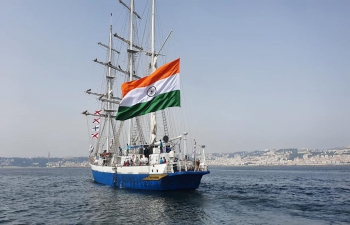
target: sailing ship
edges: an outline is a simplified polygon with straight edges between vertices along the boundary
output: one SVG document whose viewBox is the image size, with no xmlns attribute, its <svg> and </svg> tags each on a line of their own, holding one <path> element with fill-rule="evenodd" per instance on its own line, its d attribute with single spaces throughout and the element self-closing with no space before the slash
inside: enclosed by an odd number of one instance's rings
<svg viewBox="0 0 350 225">
<path fill-rule="evenodd" d="M 155 0 L 152 0 L 151 8 L 151 50 L 147 51 L 136 42 L 135 20 L 141 19 L 135 8 L 134 0 L 130 0 L 129 5 L 119 0 L 129 18 L 129 39 L 123 37 L 117 33 L 113 34 L 111 13 L 111 20 L 108 45 L 97 43 L 107 50 L 107 62 L 102 62 L 97 59 L 93 61 L 106 67 L 106 74 L 104 78 L 105 89 L 101 94 L 88 89 L 86 93 L 96 97 L 101 107 L 92 114 L 86 110 L 82 114 L 87 116 L 88 125 L 93 125 L 90 140 L 89 158 L 94 182 L 120 188 L 148 190 L 193 190 L 199 188 L 202 176 L 210 173 L 205 160 L 205 145 L 200 145 L 198 150 L 194 139 L 192 151 L 188 151 L 188 132 L 184 131 L 176 135 L 172 126 L 178 124 L 177 122 L 171 123 L 169 118 L 174 119 L 177 114 L 170 114 L 181 106 L 180 89 L 180 59 L 176 59 L 156 69 L 158 58 L 164 56 L 161 52 L 171 33 L 167 37 L 157 52 L 155 48 Z M 113 45 L 114 38 L 121 42 L 121 46 L 126 46 L 126 70 L 119 66 L 121 51 L 116 50 Z M 139 75 L 136 62 L 140 62 L 141 55 L 145 56 L 148 70 L 145 74 L 151 74 L 146 76 Z M 123 82 L 120 89 L 115 84 L 119 82 Z"/>
</svg>

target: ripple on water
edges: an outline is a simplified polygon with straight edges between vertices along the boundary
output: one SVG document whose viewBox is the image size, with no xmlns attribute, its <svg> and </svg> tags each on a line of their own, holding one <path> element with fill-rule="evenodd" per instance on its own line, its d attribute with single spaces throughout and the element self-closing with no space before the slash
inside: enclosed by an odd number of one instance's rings
<svg viewBox="0 0 350 225">
<path fill-rule="evenodd" d="M 6 169 L 0 171 L 0 185 L 3 189 L 0 193 L 0 223 L 27 224 L 84 224 L 88 223 L 107 224 L 132 224 L 141 222 L 145 224 L 318 224 L 345 224 L 349 222 L 350 213 L 350 167 L 317 169 L 306 167 L 300 168 L 278 167 L 274 168 L 212 167 L 211 174 L 203 177 L 201 186 L 196 191 L 186 192 L 156 192 L 116 189 L 93 183 L 90 169 L 54 169 L 50 168 L 34 169 Z"/>
</svg>

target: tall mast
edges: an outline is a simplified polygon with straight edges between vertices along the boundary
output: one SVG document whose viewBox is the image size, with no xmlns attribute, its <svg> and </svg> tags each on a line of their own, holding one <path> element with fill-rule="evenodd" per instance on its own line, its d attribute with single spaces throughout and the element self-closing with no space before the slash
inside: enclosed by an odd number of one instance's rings
<svg viewBox="0 0 350 225">
<path fill-rule="evenodd" d="M 155 54 L 155 11 L 155 0 L 152 0 L 152 9 L 151 28 L 151 71 L 152 73 L 156 70 L 155 63 L 156 65 L 155 59 L 156 61 Z M 150 113 L 150 132 L 151 130 L 150 139 L 150 144 L 154 143 L 156 140 L 157 127 L 156 120 L 156 114 L 157 113 L 154 112 Z"/>
<path fill-rule="evenodd" d="M 112 90 L 112 82 L 111 80 L 113 79 L 111 75 L 111 67 L 108 67 L 107 84 L 107 97 L 108 101 L 107 102 L 107 128 L 106 130 L 107 134 L 107 138 L 106 142 L 107 146 L 107 152 L 111 151 L 110 150 L 109 142 L 110 136 L 110 126 L 109 126 L 111 122 L 111 104 L 109 101 L 111 100 Z M 111 12 L 110 25 L 109 46 L 108 53 L 108 62 L 111 63 L 112 59 L 112 14 Z"/>
<path fill-rule="evenodd" d="M 134 4 L 134 0 L 130 0 L 130 33 L 129 56 L 129 81 L 132 81 L 133 77 L 133 52 L 133 20 Z M 128 130 L 128 144 L 131 145 L 131 133 L 132 121 L 133 120 L 129 119 Z"/>
<path fill-rule="evenodd" d="M 155 24 L 155 0 L 152 0 L 152 10 L 151 27 L 151 52 L 152 56 L 151 54 L 152 66 L 152 72 L 154 72 L 155 68 L 154 58 L 155 56 L 155 46 L 154 48 L 155 40 L 155 28 L 154 30 Z"/>
</svg>

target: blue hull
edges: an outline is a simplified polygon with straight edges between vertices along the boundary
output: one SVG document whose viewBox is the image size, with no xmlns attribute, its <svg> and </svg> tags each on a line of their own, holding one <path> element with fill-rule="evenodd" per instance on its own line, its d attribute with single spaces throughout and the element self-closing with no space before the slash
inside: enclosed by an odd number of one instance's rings
<svg viewBox="0 0 350 225">
<path fill-rule="evenodd" d="M 145 190 L 193 190 L 198 188 L 201 180 L 202 176 L 211 172 L 207 171 L 199 171 L 195 172 L 191 171 L 171 173 L 167 176 L 159 180 L 142 180 L 148 176 L 148 174 L 119 174 L 103 172 L 96 171 L 92 170 L 93 177 L 95 182 L 115 187 L 122 188 L 134 189 Z"/>
</svg>

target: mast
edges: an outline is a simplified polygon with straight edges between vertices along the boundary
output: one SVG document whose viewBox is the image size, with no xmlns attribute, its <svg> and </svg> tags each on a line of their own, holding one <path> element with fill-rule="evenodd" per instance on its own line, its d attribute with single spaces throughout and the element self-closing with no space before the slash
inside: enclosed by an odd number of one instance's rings
<svg viewBox="0 0 350 225">
<path fill-rule="evenodd" d="M 116 110 L 114 104 L 119 104 L 121 98 L 115 97 L 113 95 L 113 84 L 115 77 L 114 70 L 125 72 L 120 69 L 117 69 L 112 63 L 114 57 L 114 53 L 121 53 L 112 48 L 113 44 L 112 35 L 112 15 L 111 13 L 110 22 L 110 26 L 109 41 L 108 45 L 103 44 L 99 42 L 97 43 L 107 49 L 107 62 L 102 62 L 97 60 L 97 58 L 92 61 L 108 67 L 106 74 L 106 93 L 99 93 L 93 92 L 89 89 L 85 91 L 88 94 L 98 96 L 97 100 L 102 102 L 104 113 L 89 113 L 87 110 L 81 113 L 86 116 L 93 116 L 101 118 L 104 118 L 103 122 L 103 126 L 100 127 L 100 131 L 98 134 L 96 147 L 95 152 L 95 156 L 99 152 L 100 146 L 105 146 L 100 143 L 105 140 L 107 145 L 105 151 L 109 152 L 116 149 L 116 143 L 112 137 L 116 137 L 116 132 L 114 126 L 113 114 Z M 90 148 L 91 153 L 94 149 Z M 104 102 L 108 102 L 105 105 Z"/>
<path fill-rule="evenodd" d="M 133 46 L 133 20 L 134 4 L 134 0 L 130 0 L 130 31 L 129 56 L 129 81 L 132 81 L 133 77 L 133 66 L 134 68 L 133 61 L 133 53 L 134 55 Z M 129 119 L 128 130 L 128 144 L 131 145 L 131 133 L 132 121 L 133 120 Z"/>
<path fill-rule="evenodd" d="M 107 138 L 106 142 L 107 146 L 107 152 L 111 151 L 110 150 L 109 142 L 110 134 L 110 128 L 109 126 L 111 122 L 111 103 L 109 102 L 111 100 L 112 90 L 111 77 L 111 67 L 108 67 L 107 84 L 107 98 L 109 101 L 108 100 L 107 103 L 107 131 L 106 129 L 107 134 Z M 111 63 L 112 59 L 112 14 L 111 12 L 110 27 L 109 43 L 108 56 L 108 62 Z"/>
<path fill-rule="evenodd" d="M 163 44 L 160 48 L 158 52 L 159 53 L 155 53 L 155 0 L 152 0 L 152 7 L 151 28 L 151 54 L 147 54 L 151 56 L 151 73 L 153 73 L 156 69 L 157 59 L 162 49 L 170 36 L 172 32 L 171 30 L 170 32 Z M 152 112 L 151 114 L 150 112 L 150 144 L 154 143 L 158 140 L 156 140 L 157 133 L 157 129 L 156 112 Z M 164 128 L 164 132 L 165 136 L 168 136 L 169 134 L 167 126 L 166 118 L 164 109 L 161 111 L 162 115 Z"/>
<path fill-rule="evenodd" d="M 151 27 L 151 52 L 152 56 L 151 54 L 152 66 L 152 72 L 154 72 L 155 68 L 155 61 L 154 63 L 155 53 L 154 55 L 155 49 L 154 45 L 155 43 L 155 28 L 154 30 L 155 24 L 155 0 L 152 0 L 152 10 Z"/>
<path fill-rule="evenodd" d="M 152 0 L 152 8 L 151 27 L 151 73 L 153 73 L 156 69 L 155 64 L 156 66 L 155 47 L 154 48 L 155 41 L 155 0 Z M 157 127 L 156 120 L 156 114 L 157 113 L 154 112 L 150 113 L 150 132 L 151 130 L 150 139 L 150 144 L 154 143 L 156 140 Z"/>
</svg>

